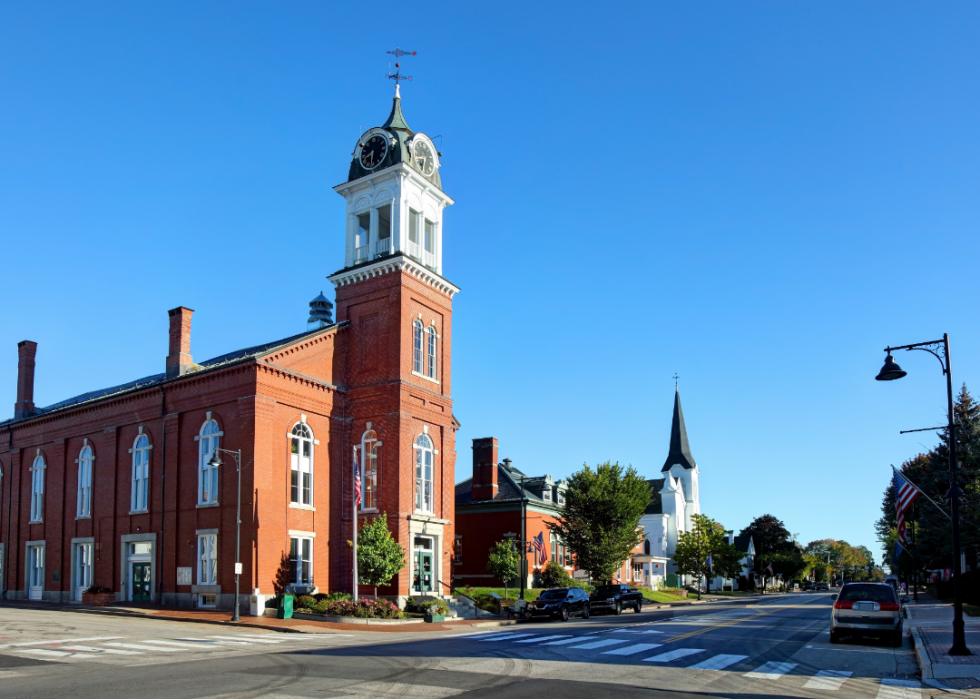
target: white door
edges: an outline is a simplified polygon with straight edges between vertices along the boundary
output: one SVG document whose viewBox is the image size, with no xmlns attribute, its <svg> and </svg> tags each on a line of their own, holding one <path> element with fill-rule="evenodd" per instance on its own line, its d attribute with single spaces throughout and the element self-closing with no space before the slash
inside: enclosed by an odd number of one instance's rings
<svg viewBox="0 0 980 699">
<path fill-rule="evenodd" d="M 75 571 L 74 592 L 76 601 L 81 601 L 83 592 L 91 586 L 92 582 L 92 544 L 78 544 L 75 548 Z"/>
<path fill-rule="evenodd" d="M 32 546 L 28 548 L 29 582 L 29 600 L 41 600 L 43 597 L 44 573 L 44 558 L 43 547 L 39 546 Z"/>
</svg>

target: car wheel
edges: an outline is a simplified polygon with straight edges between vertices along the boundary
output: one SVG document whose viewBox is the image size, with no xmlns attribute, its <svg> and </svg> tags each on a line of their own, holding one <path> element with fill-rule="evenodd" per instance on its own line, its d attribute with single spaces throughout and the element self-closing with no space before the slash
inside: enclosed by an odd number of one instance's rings
<svg viewBox="0 0 980 699">
<path fill-rule="evenodd" d="M 638 600 L 635 606 L 635 612 L 639 614 L 642 610 L 642 600 Z"/>
<path fill-rule="evenodd" d="M 839 633 L 835 630 L 830 630 L 830 644 L 838 644 L 840 641 L 840 637 Z"/>
<path fill-rule="evenodd" d="M 617 601 L 614 608 L 613 613 L 616 615 L 621 615 L 622 611 L 622 605 L 620 601 Z"/>
<path fill-rule="evenodd" d="M 567 605 L 561 606 L 560 615 L 561 621 L 566 622 L 569 620 L 569 609 Z"/>
<path fill-rule="evenodd" d="M 590 616 L 590 607 L 587 603 L 583 608 L 582 617 L 584 619 L 588 619 Z"/>
</svg>

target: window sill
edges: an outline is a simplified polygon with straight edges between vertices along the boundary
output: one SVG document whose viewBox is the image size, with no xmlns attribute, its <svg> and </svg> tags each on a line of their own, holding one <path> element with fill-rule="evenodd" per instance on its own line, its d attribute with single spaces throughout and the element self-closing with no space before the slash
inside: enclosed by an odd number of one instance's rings
<svg viewBox="0 0 980 699">
<path fill-rule="evenodd" d="M 216 503 L 198 503 L 196 507 L 200 509 L 201 508 L 206 508 L 219 507 L 219 503 L 215 502 Z"/>
<path fill-rule="evenodd" d="M 42 524 L 43 522 L 43 520 L 33 520 L 29 521 L 29 524 L 33 525 L 34 524 Z"/>
<path fill-rule="evenodd" d="M 364 508 L 360 509 L 359 513 L 363 515 L 368 514 L 376 514 L 379 512 L 378 508 L 374 507 L 376 508 Z"/>
<path fill-rule="evenodd" d="M 433 383 L 439 385 L 440 381 L 413 370 L 412 375 Z"/>
<path fill-rule="evenodd" d="M 133 510 L 129 511 L 129 515 L 145 514 L 149 512 L 149 510 L 147 509 L 143 509 L 139 510 Z"/>
<path fill-rule="evenodd" d="M 305 505 L 300 504 L 296 503 L 290 503 L 288 508 L 302 510 L 311 511 L 315 512 L 316 510 L 315 506 Z"/>
<path fill-rule="evenodd" d="M 84 515 L 80 516 L 76 516 L 76 520 L 90 520 L 92 519 L 91 515 Z"/>
</svg>

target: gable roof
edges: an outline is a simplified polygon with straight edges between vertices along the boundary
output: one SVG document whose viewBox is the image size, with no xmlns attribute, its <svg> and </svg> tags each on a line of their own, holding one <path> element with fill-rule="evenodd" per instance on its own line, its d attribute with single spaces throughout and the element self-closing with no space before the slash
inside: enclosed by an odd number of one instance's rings
<svg viewBox="0 0 980 699">
<path fill-rule="evenodd" d="M 738 535 L 734 537 L 734 545 L 739 552 L 745 553 L 749 552 L 750 545 L 752 542 L 752 537 L 749 533 L 744 535 Z"/>
<path fill-rule="evenodd" d="M 492 499 L 476 501 L 472 500 L 472 477 L 463 480 L 455 486 L 455 501 L 457 506 L 463 506 L 487 503 L 506 503 L 510 502 L 519 503 L 521 499 L 521 477 L 524 476 L 524 495 L 528 503 L 536 506 L 558 508 L 557 503 L 549 500 L 545 500 L 531 489 L 533 485 L 548 479 L 548 476 L 529 477 L 513 466 L 508 467 L 501 462 L 496 465 L 497 470 L 498 492 Z"/>
<path fill-rule="evenodd" d="M 195 369 L 182 376 L 173 378 L 171 382 L 176 381 L 247 360 L 256 359 L 284 348 L 309 337 L 348 325 L 348 320 L 305 332 L 275 341 L 229 352 L 196 365 Z M 167 382 L 166 373 L 159 373 L 112 387 L 87 392 L 45 407 L 38 408 L 30 415 L 23 418 L 16 418 L 0 421 L 0 425 L 28 420 L 62 410 L 103 399 L 117 396 Z"/>
<path fill-rule="evenodd" d="M 686 469 L 694 469 L 697 465 L 691 453 L 682 410 L 679 395 L 679 389 L 675 388 L 675 397 L 671 429 L 669 453 L 661 472 L 668 471 L 674 464 L 680 464 Z"/>
</svg>

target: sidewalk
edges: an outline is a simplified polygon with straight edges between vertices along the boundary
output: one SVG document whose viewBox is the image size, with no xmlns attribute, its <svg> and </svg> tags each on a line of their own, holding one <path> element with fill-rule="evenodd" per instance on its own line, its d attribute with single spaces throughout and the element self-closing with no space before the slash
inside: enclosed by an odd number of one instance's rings
<svg viewBox="0 0 980 699">
<path fill-rule="evenodd" d="M 430 624 L 424 623 L 397 625 L 374 625 L 321 622 L 297 619 L 279 619 L 267 616 L 259 617 L 242 614 L 240 623 L 231 623 L 232 611 L 223 611 L 172 607 L 154 604 L 123 604 L 104 607 L 92 607 L 78 604 L 62 605 L 40 602 L 5 600 L 0 603 L 0 608 L 7 607 L 81 613 L 102 614 L 108 616 L 140 617 L 175 621 L 217 624 L 237 627 L 260 628 L 272 631 L 290 633 L 321 633 L 325 634 L 356 631 L 363 632 L 402 633 L 408 632 L 419 633 L 446 631 L 472 626 L 480 620 L 456 620 Z"/>
<path fill-rule="evenodd" d="M 920 594 L 920 602 L 906 604 L 907 619 L 905 623 L 913 638 L 916 656 L 924 682 L 936 687 L 980 692 L 980 619 L 964 615 L 966 644 L 975 654 L 968 656 L 949 656 L 948 651 L 952 644 L 952 632 L 953 610 L 952 605 L 939 603 L 927 595 Z"/>
</svg>

